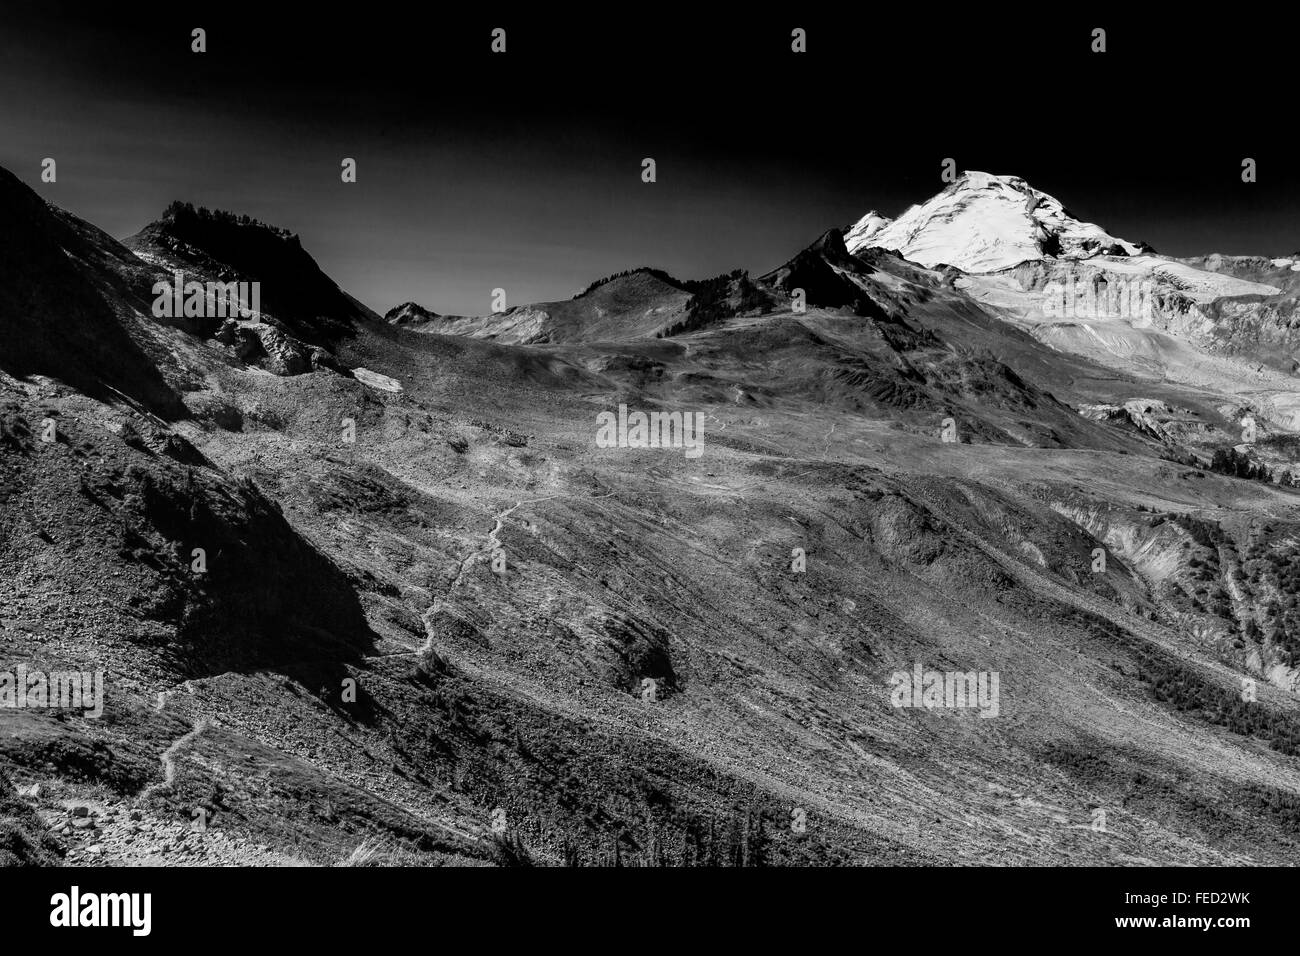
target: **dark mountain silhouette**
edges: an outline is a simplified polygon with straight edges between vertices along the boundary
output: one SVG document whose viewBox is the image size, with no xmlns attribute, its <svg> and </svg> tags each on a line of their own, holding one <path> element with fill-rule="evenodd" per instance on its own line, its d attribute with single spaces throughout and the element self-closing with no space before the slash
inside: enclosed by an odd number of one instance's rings
<svg viewBox="0 0 1300 956">
<path fill-rule="evenodd" d="M 187 203 L 173 202 L 158 220 L 122 242 L 131 250 L 153 255 L 170 268 L 189 272 L 198 280 L 261 282 L 261 309 L 275 318 L 287 333 L 308 344 L 329 348 L 342 337 L 353 334 L 357 323 L 378 320 L 377 316 L 339 289 L 302 247 L 298 237 L 286 230 L 228 212 L 197 209 Z"/>
<path fill-rule="evenodd" d="M 59 380 L 90 395 L 109 400 L 120 392 L 167 419 L 185 414 L 179 398 L 157 367 L 159 345 L 151 340 L 143 316 L 148 315 L 149 302 L 142 289 L 129 279 L 142 273 L 142 265 L 101 232 L 51 208 L 6 170 L 0 170 L 0 276 L 0 368 L 16 376 L 43 375 Z"/>
</svg>

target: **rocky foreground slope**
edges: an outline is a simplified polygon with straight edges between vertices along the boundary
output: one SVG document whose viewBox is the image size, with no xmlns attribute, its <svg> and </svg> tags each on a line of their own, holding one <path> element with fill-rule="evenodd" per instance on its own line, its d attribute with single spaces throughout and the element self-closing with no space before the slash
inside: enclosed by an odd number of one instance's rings
<svg viewBox="0 0 1300 956">
<path fill-rule="evenodd" d="M 835 232 L 772 273 L 687 283 L 644 270 L 600 284 L 566 304 L 464 320 L 406 311 L 383 323 L 315 273 L 289 238 L 252 222 L 146 230 L 125 246 L 39 200 L 6 174 L 0 177 L 0 210 L 15 227 L 0 246 L 0 669 L 105 671 L 104 715 L 36 708 L 0 710 L 0 769 L 20 789 L 21 847 L 44 845 L 63 862 L 732 865 L 906 863 L 1288 863 L 1300 846 L 1300 712 L 1295 695 L 1300 499 L 1291 488 L 1211 471 L 1212 451 L 1235 442 L 1240 423 L 1220 392 L 1152 378 L 1058 350 L 942 273 L 877 248 L 854 255 Z M 228 326 L 153 315 L 150 286 L 175 268 L 265 281 L 261 312 Z M 596 416 L 619 407 L 700 415 L 704 450 L 600 446 Z M 998 675 L 997 711 L 896 706 L 894 675 L 921 670 Z M 1156 429 L 1154 404 L 1125 417 L 1079 411 L 1143 399 L 1178 411 L 1180 426 Z"/>
</svg>

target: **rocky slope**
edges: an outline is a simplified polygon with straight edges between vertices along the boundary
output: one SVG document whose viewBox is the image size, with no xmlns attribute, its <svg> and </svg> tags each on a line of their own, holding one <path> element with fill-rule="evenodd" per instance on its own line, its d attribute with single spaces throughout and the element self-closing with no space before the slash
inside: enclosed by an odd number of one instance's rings
<svg viewBox="0 0 1300 956">
<path fill-rule="evenodd" d="M 303 311 L 291 302 L 259 320 L 330 358 L 281 375 L 201 327 L 152 318 L 146 294 L 158 268 L 178 262 L 219 275 L 234 252 L 201 239 L 143 250 L 145 258 L 24 196 L 30 226 L 95 291 L 75 329 L 118 332 L 144 369 L 46 350 L 0 359 L 0 613 L 6 667 L 104 669 L 104 717 L 37 708 L 1 711 L 0 764 L 73 862 L 727 865 L 903 863 L 1287 863 L 1300 847 L 1300 707 L 1291 688 L 1295 543 L 1300 537 L 1297 493 L 1178 461 L 1190 439 L 1151 404 L 1127 423 L 1079 408 L 1145 398 L 1223 429 L 1216 396 L 1057 351 L 959 287 L 955 277 L 878 250 L 854 256 L 834 232 L 765 277 L 733 274 L 681 287 L 645 271 L 601 283 L 540 321 L 545 340 L 511 344 L 498 315 L 461 328 L 407 308 L 387 322 L 346 309 L 346 297 Z M 892 706 L 891 678 L 916 667 L 1001 675 L 998 715 Z M 600 447 L 595 416 L 619 406 L 702 415 L 704 449 Z M 0 299 L 0 342 L 47 327 L 57 314 L 38 275 L 27 299 Z M 0 288 L 19 288 L 21 234 L 0 264 Z"/>
<path fill-rule="evenodd" d="M 59 846 L 57 842 L 46 833 L 41 819 L 28 803 L 15 792 L 6 776 L 0 772 L 0 867 L 54 865 L 58 859 Z"/>
</svg>

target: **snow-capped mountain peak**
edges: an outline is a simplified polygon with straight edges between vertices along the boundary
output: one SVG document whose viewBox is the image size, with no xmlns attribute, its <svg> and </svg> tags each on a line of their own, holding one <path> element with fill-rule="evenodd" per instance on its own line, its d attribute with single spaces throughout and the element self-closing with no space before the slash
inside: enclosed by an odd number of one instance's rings
<svg viewBox="0 0 1300 956">
<path fill-rule="evenodd" d="M 1074 219 L 1055 197 L 1036 189 L 1019 177 L 967 171 L 955 182 L 929 200 L 911 207 L 892 222 L 873 210 L 848 230 L 845 239 L 851 253 L 873 246 L 897 251 L 910 260 L 926 266 L 947 264 L 971 273 L 993 272 L 1025 261 L 1047 258 L 1087 259 L 1097 255 L 1136 255 L 1141 251 L 1137 245 L 1110 235 L 1099 226 Z"/>
<path fill-rule="evenodd" d="M 844 237 L 846 246 L 853 252 L 876 244 L 867 240 L 892 222 L 889 218 L 881 215 L 873 209 L 855 223 L 850 229 L 846 230 Z"/>
</svg>

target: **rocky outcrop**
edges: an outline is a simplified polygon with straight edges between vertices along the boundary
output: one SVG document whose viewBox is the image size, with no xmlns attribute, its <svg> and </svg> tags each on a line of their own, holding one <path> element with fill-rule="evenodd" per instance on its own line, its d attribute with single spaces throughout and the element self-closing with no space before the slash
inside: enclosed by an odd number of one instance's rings
<svg viewBox="0 0 1300 956">
<path fill-rule="evenodd" d="M 1153 328 L 1196 339 L 1207 339 L 1215 328 L 1198 301 L 1170 278 L 1160 273 L 1153 262 L 1150 270 L 1134 270 L 1128 262 L 1121 268 L 1104 258 L 1085 262 L 1043 260 L 1023 263 L 1004 273 L 1035 299 L 1040 311 L 1047 319 L 1091 321 L 1124 321 L 1136 328 Z"/>
<path fill-rule="evenodd" d="M 358 322 L 378 320 L 378 316 L 341 290 L 320 268 L 290 231 L 226 212 L 204 209 L 173 202 L 159 219 L 122 243 L 158 268 L 181 271 L 187 281 L 221 281 L 235 279 L 259 283 L 259 310 L 279 321 L 286 334 L 310 344 L 326 347 L 354 333 Z"/>
<path fill-rule="evenodd" d="M 1134 429 L 1165 444 L 1175 445 L 1191 441 L 1202 441 L 1215 430 L 1210 424 L 1197 418 L 1191 410 L 1171 407 L 1163 401 L 1148 399 L 1135 399 L 1119 404 L 1086 404 L 1078 407 L 1079 414 L 1091 420 L 1110 423 Z"/>
</svg>

